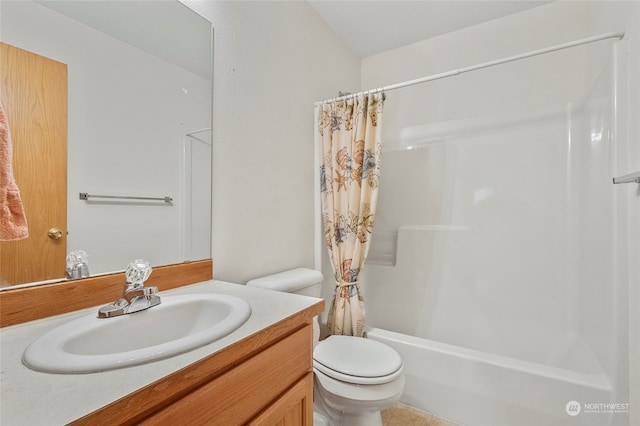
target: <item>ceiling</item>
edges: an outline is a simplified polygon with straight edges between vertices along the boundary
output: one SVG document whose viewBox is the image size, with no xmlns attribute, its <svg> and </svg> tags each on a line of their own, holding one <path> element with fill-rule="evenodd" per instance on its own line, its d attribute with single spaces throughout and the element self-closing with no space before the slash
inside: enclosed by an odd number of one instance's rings
<svg viewBox="0 0 640 426">
<path fill-rule="evenodd" d="M 545 4 L 550 1 L 508 0 L 488 1 L 478 0 L 350 0 L 308 0 L 311 5 L 325 21 L 352 51 L 361 57 L 368 56 L 478 24 Z"/>
</svg>

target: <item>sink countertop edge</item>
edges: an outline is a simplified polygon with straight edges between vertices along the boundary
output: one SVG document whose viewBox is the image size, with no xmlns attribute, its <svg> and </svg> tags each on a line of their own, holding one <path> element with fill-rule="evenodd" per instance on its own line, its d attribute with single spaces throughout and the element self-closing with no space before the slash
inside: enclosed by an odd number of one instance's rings
<svg viewBox="0 0 640 426">
<path fill-rule="evenodd" d="M 166 295 L 213 293 L 234 295 L 249 301 L 253 313 L 242 326 L 228 335 L 214 342 L 180 355 L 142 365 L 97 373 L 83 374 L 51 374 L 32 371 L 21 363 L 22 353 L 28 344 L 43 333 L 59 325 L 97 309 L 91 308 L 3 328 L 0 332 L 0 344 L 1 399 L 0 422 L 10 424 L 42 424 L 43 418 L 50 424 L 67 424 L 109 406 L 117 406 L 119 400 L 134 393 L 152 390 L 155 384 L 177 373 L 188 370 L 195 364 L 213 357 L 228 348 L 239 347 L 241 343 L 267 328 L 273 327 L 302 312 L 312 317 L 318 314 L 323 304 L 321 299 L 276 292 L 221 281 L 211 280 L 160 293 Z M 175 392 L 185 392 L 176 388 Z"/>
</svg>

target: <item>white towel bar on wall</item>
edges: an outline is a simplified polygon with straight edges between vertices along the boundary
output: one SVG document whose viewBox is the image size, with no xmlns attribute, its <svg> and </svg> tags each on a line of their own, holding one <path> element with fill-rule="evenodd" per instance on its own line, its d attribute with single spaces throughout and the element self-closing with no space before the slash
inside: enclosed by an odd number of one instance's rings
<svg viewBox="0 0 640 426">
<path fill-rule="evenodd" d="M 149 197 L 127 196 L 121 196 L 101 195 L 97 195 L 86 193 L 79 193 L 79 198 L 82 200 L 89 200 L 89 198 L 117 199 L 136 200 L 143 200 L 162 201 L 166 203 L 170 203 L 173 201 L 172 197 L 167 196 L 163 197 Z"/>
<path fill-rule="evenodd" d="M 640 184 L 640 171 L 639 171 L 637 172 L 636 172 L 625 175 L 619 177 L 615 177 L 613 178 L 613 182 L 614 184 L 635 183 Z"/>
</svg>

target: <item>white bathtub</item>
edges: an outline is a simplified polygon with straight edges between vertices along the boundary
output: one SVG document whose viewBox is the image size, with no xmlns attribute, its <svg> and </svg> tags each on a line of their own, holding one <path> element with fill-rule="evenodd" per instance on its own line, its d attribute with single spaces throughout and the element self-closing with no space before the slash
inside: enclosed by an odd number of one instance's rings
<svg viewBox="0 0 640 426">
<path fill-rule="evenodd" d="M 583 412 L 575 416 L 568 415 L 566 405 L 574 400 L 582 404 L 603 404 L 611 401 L 612 386 L 603 374 L 588 374 L 549 366 L 428 340 L 377 328 L 369 329 L 368 337 L 391 346 L 401 354 L 405 368 L 406 386 L 401 402 L 416 408 L 464 425 L 483 426 L 598 426 L 626 424 L 626 413 L 617 414 L 601 408 L 597 412 Z"/>
</svg>

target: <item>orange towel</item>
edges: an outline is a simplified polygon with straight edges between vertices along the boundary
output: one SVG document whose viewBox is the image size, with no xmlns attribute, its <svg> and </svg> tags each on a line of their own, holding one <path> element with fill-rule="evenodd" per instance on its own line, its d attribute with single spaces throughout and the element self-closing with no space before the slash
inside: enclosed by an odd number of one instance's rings
<svg viewBox="0 0 640 426">
<path fill-rule="evenodd" d="M 0 102 L 0 241 L 18 240 L 23 239 L 28 237 L 28 230 L 27 223 L 19 191 L 13 174 L 12 159 L 12 146 L 8 120 L 4 108 Z"/>
</svg>

